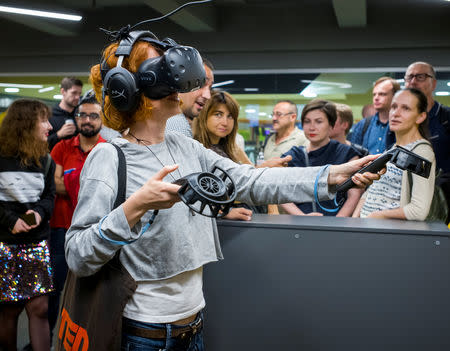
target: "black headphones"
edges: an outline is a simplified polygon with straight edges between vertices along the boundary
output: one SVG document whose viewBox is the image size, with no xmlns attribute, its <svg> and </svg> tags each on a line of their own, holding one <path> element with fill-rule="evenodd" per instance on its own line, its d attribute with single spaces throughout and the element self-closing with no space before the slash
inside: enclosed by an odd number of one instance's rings
<svg viewBox="0 0 450 351">
<path fill-rule="evenodd" d="M 148 98 L 158 100 L 176 92 L 188 92 L 198 89 L 204 85 L 206 80 L 206 75 L 201 56 L 197 50 L 192 47 L 179 45 L 173 40 L 169 38 L 159 41 L 151 31 L 131 31 L 120 42 L 115 54 L 118 58 L 117 66 L 111 69 L 104 58 L 101 64 L 101 75 L 103 83 L 102 95 L 104 104 L 105 95 L 109 96 L 111 104 L 118 110 L 122 112 L 131 112 L 137 107 L 142 92 Z M 133 73 L 122 67 L 123 59 L 129 56 L 136 41 L 146 41 L 165 51 L 163 55 L 145 60 L 139 67 L 137 72 Z"/>
</svg>

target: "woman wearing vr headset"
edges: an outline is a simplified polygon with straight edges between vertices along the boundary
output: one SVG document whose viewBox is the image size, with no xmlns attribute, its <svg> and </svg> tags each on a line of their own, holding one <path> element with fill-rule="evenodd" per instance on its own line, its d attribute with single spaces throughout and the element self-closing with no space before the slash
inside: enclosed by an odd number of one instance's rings
<svg viewBox="0 0 450 351">
<path fill-rule="evenodd" d="M 202 288 L 202 268 L 204 264 L 222 259 L 215 220 L 201 215 L 195 215 L 180 199 L 177 193 L 180 187 L 172 182 L 192 173 L 210 171 L 217 166 L 229 173 L 237 186 L 237 200 L 258 204 L 286 202 L 299 199 L 311 199 L 313 188 L 319 169 L 281 168 L 256 169 L 250 165 L 240 165 L 205 148 L 198 142 L 173 132 L 165 133 L 166 120 L 179 112 L 180 102 L 176 91 L 157 99 L 148 97 L 159 87 L 141 89 L 136 98 L 137 104 L 128 110 L 113 100 L 125 91 L 114 86 L 106 79 L 108 90 L 104 100 L 104 124 L 118 131 L 129 130 L 126 136 L 112 140 L 125 154 L 127 170 L 126 201 L 113 210 L 118 188 L 118 153 L 114 146 L 107 143 L 96 146 L 87 159 L 81 175 L 79 196 L 71 227 L 66 236 L 66 256 L 69 268 L 79 276 L 89 276 L 95 273 L 120 250 L 120 262 L 137 283 L 137 288 L 123 309 L 122 348 L 128 350 L 131 345 L 140 345 L 140 350 L 203 350 L 202 322 L 202 310 L 205 304 Z M 148 71 L 153 61 L 162 68 L 161 55 L 169 55 L 170 48 L 165 54 L 160 46 L 143 37 L 132 44 L 130 56 L 115 56 L 116 50 L 121 49 L 117 43 L 108 46 L 102 55 L 112 71 L 119 65 L 130 73 L 141 72 L 141 77 L 151 77 Z M 329 193 L 328 184 L 339 184 L 374 157 L 369 157 L 364 160 L 350 163 L 343 166 L 332 166 L 319 177 L 320 196 L 327 198 L 334 195 Z M 105 80 L 102 76 L 101 68 L 99 64 L 91 69 L 91 80 L 98 99 L 102 97 L 102 90 Z M 364 186 L 380 176 L 374 174 L 358 175 L 352 178 L 358 186 Z M 185 64 L 190 73 L 202 69 L 201 58 L 194 64 L 191 57 Z M 155 210 L 161 210 L 149 228 L 148 224 Z M 194 81 L 201 82 L 203 78 L 200 74 Z M 144 84 L 142 80 L 136 85 Z"/>
<path fill-rule="evenodd" d="M 433 150 L 427 138 L 429 134 L 427 116 L 427 97 L 420 91 L 413 88 L 407 88 L 396 93 L 393 99 L 389 115 L 389 129 L 395 133 L 396 144 L 408 149 L 432 162 L 431 172 L 428 178 L 412 174 L 412 187 L 409 183 L 408 172 L 400 169 L 390 162 L 387 165 L 387 172 L 363 194 L 354 212 L 353 217 L 384 218 L 391 218 L 424 221 L 428 215 L 434 192 L 436 162 Z"/>
</svg>

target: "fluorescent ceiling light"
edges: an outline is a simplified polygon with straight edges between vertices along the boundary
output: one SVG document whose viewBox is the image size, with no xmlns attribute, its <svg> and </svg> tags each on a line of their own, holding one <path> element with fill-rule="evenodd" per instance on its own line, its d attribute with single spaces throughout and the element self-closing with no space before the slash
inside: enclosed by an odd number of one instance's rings
<svg viewBox="0 0 450 351">
<path fill-rule="evenodd" d="M 348 83 L 342 83 L 325 81 L 311 80 L 301 80 L 301 82 L 306 83 L 310 83 L 322 85 L 327 85 L 338 86 L 336 87 L 347 89 L 352 87 L 352 85 Z"/>
<path fill-rule="evenodd" d="M 450 92 L 446 91 L 439 91 L 435 92 L 435 95 L 438 96 L 449 96 L 450 94 Z M 450 0 L 447 0 L 449 1 L 450 1 Z"/>
<path fill-rule="evenodd" d="M 450 82 L 447 82 L 447 86 L 450 86 Z M 450 0 L 447 0 L 449 1 L 450 1 Z"/>
<path fill-rule="evenodd" d="M 248 113 L 254 113 L 257 111 L 254 109 L 246 109 L 245 112 Z"/>
<path fill-rule="evenodd" d="M 307 98 L 313 98 L 317 97 L 317 94 L 309 91 L 305 92 L 302 92 L 301 95 Z"/>
<path fill-rule="evenodd" d="M 225 81 L 213 84 L 212 87 L 213 88 L 219 87 L 220 86 L 229 85 L 235 83 L 235 81 L 233 80 L 227 80 L 229 81 Z"/>
<path fill-rule="evenodd" d="M 64 97 L 60 94 L 56 94 L 58 95 L 55 95 L 54 94 L 53 99 L 58 100 L 60 100 Z"/>
<path fill-rule="evenodd" d="M 41 88 L 44 86 L 40 85 L 24 84 L 5 83 L 4 83 L 0 83 L 0 87 L 4 87 L 19 88 Z"/>
<path fill-rule="evenodd" d="M 54 88 L 52 85 L 51 87 L 49 87 L 43 88 L 38 90 L 39 93 L 47 92 L 55 89 Z"/>
<path fill-rule="evenodd" d="M 73 21 L 79 21 L 83 18 L 81 16 L 71 15 L 53 12 L 43 11 L 41 11 L 26 9 L 11 7 L 4 6 L 0 6 L 0 12 L 5 12 L 19 14 L 35 16 L 50 18 L 61 19 Z"/>
<path fill-rule="evenodd" d="M 399 83 L 403 83 L 406 81 L 403 79 L 397 79 L 395 80 Z"/>
<path fill-rule="evenodd" d="M 267 116 L 267 113 L 263 112 L 259 112 L 258 115 L 261 116 Z"/>
<path fill-rule="evenodd" d="M 20 89 L 18 88 L 7 87 L 9 88 L 5 88 L 4 91 L 10 93 L 16 93 L 20 91 Z"/>
<path fill-rule="evenodd" d="M 259 91 L 259 88 L 244 88 L 244 91 L 249 92 L 255 92 Z"/>
</svg>

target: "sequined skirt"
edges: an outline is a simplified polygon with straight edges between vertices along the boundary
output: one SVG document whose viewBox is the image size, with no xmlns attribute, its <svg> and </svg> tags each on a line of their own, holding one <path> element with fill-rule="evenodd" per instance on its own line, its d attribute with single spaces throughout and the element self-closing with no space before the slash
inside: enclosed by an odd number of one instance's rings
<svg viewBox="0 0 450 351">
<path fill-rule="evenodd" d="M 48 293 L 54 290 L 52 278 L 52 274 L 50 262 L 50 255 L 47 240 L 33 244 L 20 244 L 16 245 L 0 242 L 0 302 L 14 302 L 28 299 Z"/>
</svg>

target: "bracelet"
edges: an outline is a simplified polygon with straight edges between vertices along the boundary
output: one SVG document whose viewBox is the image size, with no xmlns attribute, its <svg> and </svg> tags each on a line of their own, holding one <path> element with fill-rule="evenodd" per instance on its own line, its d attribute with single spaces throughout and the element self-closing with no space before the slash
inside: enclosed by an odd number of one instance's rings
<svg viewBox="0 0 450 351">
<path fill-rule="evenodd" d="M 100 221 L 98 225 L 98 231 L 101 238 L 113 244 L 122 246 L 130 244 L 138 240 L 150 227 L 153 223 L 155 219 L 155 218 L 159 211 L 155 209 L 152 216 L 147 224 L 142 228 L 140 233 L 138 237 L 135 239 L 127 241 L 123 241 L 115 240 L 109 238 L 104 235 L 101 229 L 102 224 L 104 220 L 109 216 L 105 215 Z"/>
<path fill-rule="evenodd" d="M 314 197 L 315 201 L 320 208 L 324 211 L 331 213 L 333 213 L 337 212 L 340 208 L 337 202 L 336 197 L 335 195 L 334 199 L 334 203 L 336 207 L 337 208 L 332 209 L 328 209 L 322 206 L 319 201 L 318 196 L 318 183 L 319 179 L 322 174 L 330 165 L 329 164 L 324 166 L 319 170 L 319 171 L 316 177 L 314 185 Z"/>
</svg>

